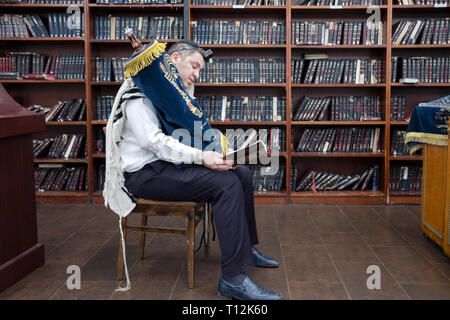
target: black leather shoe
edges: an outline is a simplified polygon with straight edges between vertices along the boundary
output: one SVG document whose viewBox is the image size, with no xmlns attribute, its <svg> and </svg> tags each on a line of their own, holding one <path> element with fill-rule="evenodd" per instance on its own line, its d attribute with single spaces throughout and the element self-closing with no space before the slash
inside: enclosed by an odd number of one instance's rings
<svg viewBox="0 0 450 320">
<path fill-rule="evenodd" d="M 233 285 L 227 282 L 222 278 L 220 278 L 218 286 L 218 296 L 225 299 L 233 299 L 231 298 L 242 300 L 281 300 L 282 296 L 272 291 L 262 288 L 247 276 L 245 278 L 241 285 Z"/>
<path fill-rule="evenodd" d="M 279 262 L 276 260 L 272 258 L 268 257 L 264 255 L 258 250 L 256 248 L 252 247 L 252 253 L 255 260 L 255 266 L 260 267 L 265 267 L 270 268 L 277 267 L 279 266 Z"/>
</svg>

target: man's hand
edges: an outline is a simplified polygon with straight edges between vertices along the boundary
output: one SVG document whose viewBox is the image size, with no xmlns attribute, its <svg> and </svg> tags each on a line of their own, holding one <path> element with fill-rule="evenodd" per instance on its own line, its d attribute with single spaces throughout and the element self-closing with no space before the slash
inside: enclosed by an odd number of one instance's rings
<svg viewBox="0 0 450 320">
<path fill-rule="evenodd" d="M 222 154 L 212 151 L 204 151 L 203 154 L 203 165 L 210 169 L 218 171 L 223 171 L 231 169 L 233 166 L 233 161 L 231 160 L 224 160 Z"/>
</svg>

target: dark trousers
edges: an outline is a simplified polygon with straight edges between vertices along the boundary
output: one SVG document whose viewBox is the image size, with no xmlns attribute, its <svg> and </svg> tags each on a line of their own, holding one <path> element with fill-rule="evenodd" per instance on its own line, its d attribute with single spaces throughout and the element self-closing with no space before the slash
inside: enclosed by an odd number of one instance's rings
<svg viewBox="0 0 450 320">
<path fill-rule="evenodd" d="M 235 170 L 221 171 L 216 171 L 197 165 L 185 168 L 177 168 L 171 163 L 159 160 L 146 165 L 140 170 L 130 175 L 126 174 L 125 186 L 135 196 L 146 199 L 164 201 L 193 201 L 204 202 L 208 201 L 212 203 L 212 217 L 217 232 L 222 255 L 222 276 L 227 277 L 232 277 L 249 270 L 255 265 L 251 250 L 252 246 L 258 244 L 253 195 L 253 179 L 251 171 L 246 166 L 238 166 Z"/>
</svg>

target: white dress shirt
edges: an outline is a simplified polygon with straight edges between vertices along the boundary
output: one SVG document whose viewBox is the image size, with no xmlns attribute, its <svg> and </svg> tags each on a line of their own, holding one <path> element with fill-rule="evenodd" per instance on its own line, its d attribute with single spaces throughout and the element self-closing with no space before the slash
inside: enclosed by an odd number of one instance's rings
<svg viewBox="0 0 450 320">
<path fill-rule="evenodd" d="M 123 107 L 125 119 L 122 135 L 122 139 L 119 143 L 119 147 L 121 158 L 121 168 L 123 172 L 134 172 L 142 168 L 147 164 L 159 159 L 177 164 L 184 163 L 190 164 L 194 163 L 195 157 L 199 150 L 186 145 L 180 142 L 176 139 L 163 133 L 155 108 L 149 99 L 145 98 L 140 98 L 126 101 L 126 108 Z"/>
</svg>

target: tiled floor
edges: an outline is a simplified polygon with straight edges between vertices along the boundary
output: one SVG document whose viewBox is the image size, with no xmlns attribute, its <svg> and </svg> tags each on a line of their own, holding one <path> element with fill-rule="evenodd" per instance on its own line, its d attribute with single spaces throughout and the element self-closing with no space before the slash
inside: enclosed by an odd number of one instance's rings
<svg viewBox="0 0 450 320">
<path fill-rule="evenodd" d="M 260 242 L 259 247 L 263 253 L 279 259 L 281 266 L 275 269 L 254 269 L 247 273 L 262 286 L 280 293 L 288 299 L 450 299 L 450 261 L 435 244 L 423 238 L 419 224 L 419 206 L 404 205 L 388 206 L 304 205 L 286 206 L 257 206 L 257 220 Z M 199 251 L 195 257 L 195 289 L 187 289 L 187 266 L 185 258 L 185 242 L 181 236 L 148 235 L 144 261 L 137 261 L 137 233 L 129 233 L 127 249 L 127 256 L 132 288 L 125 292 L 114 291 L 120 283 L 115 281 L 119 237 L 117 216 L 100 205 L 38 205 L 39 241 L 45 245 L 46 264 L 0 294 L 0 299 L 217 299 L 217 282 L 220 275 L 220 252 L 217 241 L 212 243 L 209 262 L 203 261 L 203 252 Z M 68 290 L 66 282 L 69 276 L 67 269 L 71 264 L 81 267 L 81 289 Z M 367 268 L 373 264 L 381 268 L 380 289 L 369 290 L 367 286 L 368 278 Z M 155 217 L 151 223 L 161 225 L 176 225 L 184 222 L 168 217 Z M 197 242 L 200 237 L 201 228 L 197 228 Z"/>
</svg>

